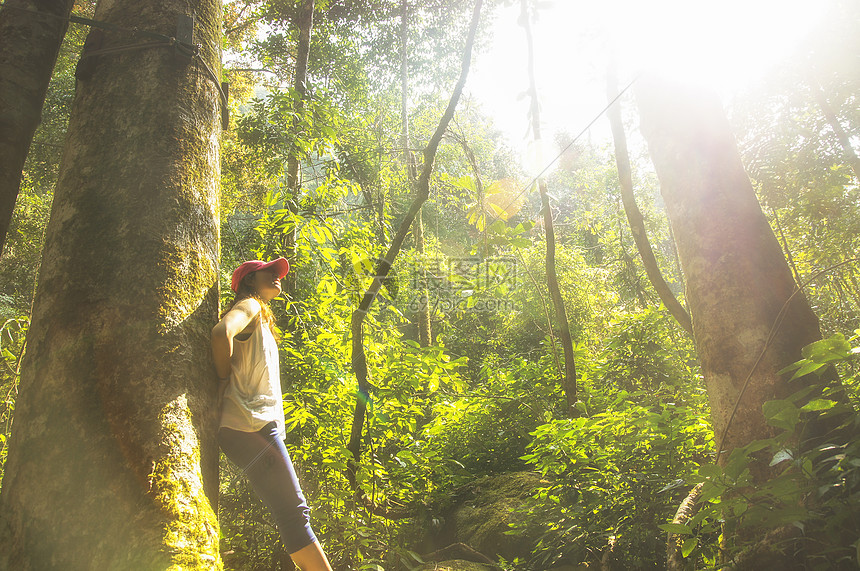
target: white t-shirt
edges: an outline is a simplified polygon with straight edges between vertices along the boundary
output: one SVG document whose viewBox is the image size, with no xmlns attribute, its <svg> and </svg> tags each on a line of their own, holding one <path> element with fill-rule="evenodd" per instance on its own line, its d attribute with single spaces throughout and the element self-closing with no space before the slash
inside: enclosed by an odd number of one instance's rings
<svg viewBox="0 0 860 571">
<path fill-rule="evenodd" d="M 259 315 L 256 324 L 249 338 L 241 340 L 234 337 L 230 379 L 224 395 L 220 426 L 244 432 L 256 432 L 272 421 L 276 422 L 280 435 L 285 435 L 285 422 L 280 384 L 279 363 L 277 344 L 268 326 L 263 324 Z"/>
</svg>

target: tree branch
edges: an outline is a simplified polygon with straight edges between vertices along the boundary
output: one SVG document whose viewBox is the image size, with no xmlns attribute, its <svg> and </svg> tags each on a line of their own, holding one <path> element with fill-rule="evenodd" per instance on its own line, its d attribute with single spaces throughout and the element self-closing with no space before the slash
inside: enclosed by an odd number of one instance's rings
<svg viewBox="0 0 860 571">
<path fill-rule="evenodd" d="M 668 284 L 662 275 L 647 234 L 643 217 L 635 201 L 630 163 L 619 103 L 616 101 L 607 111 L 613 136 L 616 160 L 623 207 L 630 226 L 633 238 L 649 279 L 663 303 L 682 328 L 692 336 L 692 325 L 690 315 L 673 294 Z M 618 97 L 617 79 L 613 64 L 607 74 L 607 95 L 610 103 Z"/>
<path fill-rule="evenodd" d="M 373 281 L 364 295 L 357 309 L 353 312 L 351 322 L 352 348 L 352 367 L 358 382 L 358 392 L 348 448 L 353 460 L 347 468 L 347 476 L 353 488 L 357 490 L 357 483 L 355 478 L 356 468 L 361 452 L 361 438 L 367 404 L 370 396 L 371 385 L 368 380 L 368 373 L 363 341 L 363 326 L 364 320 L 408 234 L 415 216 L 429 195 L 429 186 L 436 152 L 440 142 L 454 114 L 468 75 L 473 47 L 481 10 L 482 0 L 476 0 L 461 66 L 461 73 L 445 111 L 435 131 L 423 153 L 424 157 L 423 169 L 416 184 L 416 195 L 398 229 L 386 254 L 377 267 Z"/>
</svg>

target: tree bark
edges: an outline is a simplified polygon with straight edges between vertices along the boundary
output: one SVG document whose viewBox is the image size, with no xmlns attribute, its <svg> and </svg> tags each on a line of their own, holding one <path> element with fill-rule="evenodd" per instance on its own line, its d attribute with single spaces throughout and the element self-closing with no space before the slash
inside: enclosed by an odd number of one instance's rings
<svg viewBox="0 0 860 571">
<path fill-rule="evenodd" d="M 429 347 L 432 343 L 432 325 L 430 311 L 430 301 L 426 268 L 423 264 L 425 249 L 423 217 L 420 209 L 416 215 L 413 225 L 413 234 L 415 241 L 415 248 L 419 255 L 421 255 L 422 264 L 418 271 L 420 284 L 418 289 L 419 291 L 419 301 L 417 315 L 418 340 L 421 347 Z"/>
<path fill-rule="evenodd" d="M 209 331 L 217 318 L 219 238 L 218 207 L 220 108 L 218 85 L 204 68 L 220 69 L 221 3 L 213 0 L 153 0 L 100 2 L 95 19 L 173 36 L 179 16 L 196 14 L 194 42 L 202 46 L 199 58 L 189 59 L 168 46 L 126 50 L 92 57 L 89 79 L 79 81 L 46 240 L 0 503 L 0 570 L 221 568 L 215 506 L 218 473 L 217 390 L 209 349 Z M 104 34 L 104 49 L 140 42 L 117 30 Z"/>
<path fill-rule="evenodd" d="M 682 547 L 685 536 L 669 532 L 667 540 L 667 558 L 666 571 L 685 571 L 693 567 L 692 561 L 686 561 L 682 554 Z M 691 489 L 688 495 L 679 506 L 672 521 L 673 524 L 680 524 L 687 525 L 690 520 L 698 513 L 700 507 L 699 502 L 703 487 L 703 483 L 699 483 Z"/>
<path fill-rule="evenodd" d="M 50 80 L 67 27 L 74 0 L 6 0 L 0 12 L 0 254 L 2 249 L 12 216 L 20 186 L 23 168 L 36 129 L 40 122 L 42 109 Z"/>
<path fill-rule="evenodd" d="M 635 200 L 630 162 L 621 114 L 620 103 L 616 101 L 607 111 L 613 137 L 623 207 L 630 226 L 633 239 L 641 258 L 648 277 L 664 305 L 685 331 L 692 335 L 692 324 L 689 314 L 672 292 L 661 272 L 649 240 L 643 218 Z M 607 93 L 610 103 L 618 97 L 618 86 L 614 69 L 610 69 L 607 78 Z"/>
<path fill-rule="evenodd" d="M 801 291 L 792 297 L 797 287 L 778 242 L 766 220 L 741 161 L 728 121 L 715 95 L 650 77 L 641 77 L 636 86 L 642 128 L 655 166 L 676 240 L 686 283 L 694 336 L 709 397 L 719 454 L 772 435 L 774 430 L 766 424 L 761 408 L 765 401 L 782 398 L 802 387 L 802 380 L 791 385 L 777 372 L 801 357 L 801 348 L 820 338 L 819 323 Z M 754 475 L 765 476 L 767 463 L 754 465 Z M 786 318 L 776 325 L 782 312 Z"/>
<path fill-rule="evenodd" d="M 564 373 L 561 380 L 571 417 L 576 414 L 577 391 L 575 363 L 571 335 L 565 307 L 558 283 L 555 260 L 556 245 L 551 207 L 549 201 L 545 179 L 539 176 L 538 184 L 546 237 L 546 266 L 547 286 L 551 296 L 564 356 Z M 520 20 L 526 31 L 531 102 L 530 109 L 530 119 L 532 124 L 533 138 L 536 143 L 541 140 L 540 116 L 534 72 L 534 58 L 533 41 L 527 0 L 521 0 L 522 11 Z"/>
</svg>

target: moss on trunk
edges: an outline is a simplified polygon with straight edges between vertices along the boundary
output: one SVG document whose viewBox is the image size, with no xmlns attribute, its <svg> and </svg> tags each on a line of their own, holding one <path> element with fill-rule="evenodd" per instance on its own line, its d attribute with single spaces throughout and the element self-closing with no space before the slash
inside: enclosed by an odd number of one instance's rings
<svg viewBox="0 0 860 571">
<path fill-rule="evenodd" d="M 220 107 L 217 86 L 199 63 L 178 58 L 173 48 L 149 47 L 94 57 L 87 79 L 79 81 L 46 241 L 0 504 L 4 549 L 0 569 L 220 569 L 215 501 L 217 493 L 217 401 L 207 337 L 218 312 L 218 192 Z M 201 57 L 212 69 L 220 69 L 220 3 L 208 0 L 190 2 L 113 0 L 99 2 L 96 20 L 173 36 L 179 15 L 196 14 L 194 42 L 201 45 Z M 128 33 L 107 32 L 103 48 L 151 41 Z"/>
</svg>

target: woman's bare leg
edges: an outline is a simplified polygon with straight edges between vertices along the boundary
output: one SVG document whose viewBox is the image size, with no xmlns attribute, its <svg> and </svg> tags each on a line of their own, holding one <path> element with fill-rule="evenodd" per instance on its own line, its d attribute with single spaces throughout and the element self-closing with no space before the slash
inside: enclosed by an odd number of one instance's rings
<svg viewBox="0 0 860 571">
<path fill-rule="evenodd" d="M 319 543 L 314 542 L 294 553 L 290 554 L 293 561 L 302 571 L 333 571 Z"/>
</svg>

